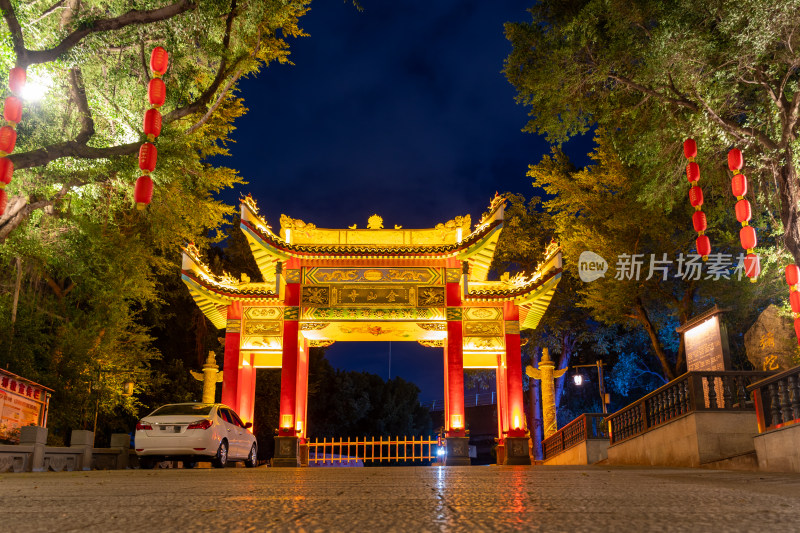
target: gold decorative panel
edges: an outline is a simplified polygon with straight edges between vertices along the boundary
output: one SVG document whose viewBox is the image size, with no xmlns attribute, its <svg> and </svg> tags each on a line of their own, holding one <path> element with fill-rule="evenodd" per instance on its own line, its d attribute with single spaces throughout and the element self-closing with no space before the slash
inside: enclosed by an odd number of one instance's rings
<svg viewBox="0 0 800 533">
<path fill-rule="evenodd" d="M 300 269 L 287 269 L 284 273 L 286 283 L 301 283 L 301 273 Z"/>
<path fill-rule="evenodd" d="M 247 319 L 277 320 L 283 317 L 283 309 L 280 307 L 245 307 L 244 314 Z"/>
<path fill-rule="evenodd" d="M 226 323 L 226 333 L 239 333 L 241 330 L 241 320 L 237 319 L 228 319 Z"/>
<path fill-rule="evenodd" d="M 502 311 L 500 308 L 486 307 L 473 307 L 469 308 L 464 308 L 464 320 L 498 320 L 502 318 Z"/>
<path fill-rule="evenodd" d="M 433 308 L 400 307 L 396 308 L 346 307 L 339 307 L 335 308 L 304 308 L 302 312 L 302 320 L 322 320 L 338 321 L 369 320 L 383 320 L 388 321 L 407 320 L 445 320 L 445 315 L 443 309 Z"/>
<path fill-rule="evenodd" d="M 420 307 L 440 307 L 445 305 L 445 289 L 441 286 L 430 286 L 426 287 L 418 287 L 417 306 Z"/>
<path fill-rule="evenodd" d="M 340 287 L 330 286 L 331 306 L 340 306 L 359 307 L 366 306 L 370 307 L 385 306 L 412 306 L 416 292 L 415 287 L 386 285 L 345 285 Z"/>
<path fill-rule="evenodd" d="M 309 331 L 320 330 L 325 329 L 330 324 L 326 323 L 302 323 L 301 326 L 301 330 L 305 331 Z"/>
<path fill-rule="evenodd" d="M 443 323 L 418 323 L 417 326 L 423 330 L 432 331 L 447 331 L 447 326 Z"/>
<path fill-rule="evenodd" d="M 283 332 L 282 329 L 282 321 L 259 321 L 249 320 L 245 322 L 244 331 L 244 335 L 275 336 L 281 336 Z"/>
<path fill-rule="evenodd" d="M 402 283 L 435 284 L 442 283 L 440 270 L 435 268 L 342 268 L 314 267 L 306 270 L 303 283 L 310 284 L 341 283 Z"/>
<path fill-rule="evenodd" d="M 427 347 L 444 347 L 445 345 L 445 340 L 420 340 L 419 343 L 420 344 Z"/>
<path fill-rule="evenodd" d="M 501 322 L 483 321 L 472 321 L 470 322 L 464 322 L 464 335 L 467 336 L 494 337 L 503 335 L 503 327 Z"/>
<path fill-rule="evenodd" d="M 505 321 L 505 334 L 520 334 L 520 325 L 518 320 L 512 320 L 510 321 Z"/>
<path fill-rule="evenodd" d="M 302 292 L 301 303 L 303 306 L 316 307 L 325 307 L 329 306 L 330 296 L 331 291 L 329 287 L 323 286 L 302 286 Z"/>
<path fill-rule="evenodd" d="M 502 338 L 494 337 L 465 337 L 463 340 L 463 347 L 464 351 L 485 351 L 496 352 L 504 349 L 504 343 Z"/>
<path fill-rule="evenodd" d="M 459 283 L 462 275 L 462 270 L 459 268 L 446 268 L 446 283 Z"/>
</svg>

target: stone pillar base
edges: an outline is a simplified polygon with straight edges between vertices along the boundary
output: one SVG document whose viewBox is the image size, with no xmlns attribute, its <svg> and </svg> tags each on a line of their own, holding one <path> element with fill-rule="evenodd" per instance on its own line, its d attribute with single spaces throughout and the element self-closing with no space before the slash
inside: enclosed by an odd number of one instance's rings
<svg viewBox="0 0 800 533">
<path fill-rule="evenodd" d="M 272 467 L 296 467 L 300 466 L 298 455 L 298 438 L 295 436 L 275 436 L 275 454 L 271 462 Z"/>
<path fill-rule="evenodd" d="M 529 450 L 529 439 L 526 437 L 507 437 L 504 442 L 505 446 L 505 457 L 503 463 L 505 465 L 531 465 Z"/>
<path fill-rule="evenodd" d="M 471 463 L 469 455 L 468 437 L 447 437 L 445 440 L 446 445 L 445 466 L 469 466 Z"/>
<path fill-rule="evenodd" d="M 309 466 L 309 447 L 307 443 L 302 443 L 304 444 L 299 444 L 299 458 L 300 466 L 306 467 Z"/>
<path fill-rule="evenodd" d="M 505 460 L 505 446 L 503 443 L 499 443 L 495 448 L 496 454 L 496 465 L 503 465 Z"/>
</svg>

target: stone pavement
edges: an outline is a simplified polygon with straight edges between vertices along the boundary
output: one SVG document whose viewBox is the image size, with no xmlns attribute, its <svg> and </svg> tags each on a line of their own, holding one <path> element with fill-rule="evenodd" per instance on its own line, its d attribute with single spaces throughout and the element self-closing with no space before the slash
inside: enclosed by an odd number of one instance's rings
<svg viewBox="0 0 800 533">
<path fill-rule="evenodd" d="M 24 533 L 31 531 L 53 532 L 210 531 L 471 531 L 716 531 L 800 531 L 800 474 L 776 474 L 712 470 L 617 467 L 472 467 L 292 468 L 97 471 L 0 475 L 0 505 L 4 532 Z"/>
</svg>

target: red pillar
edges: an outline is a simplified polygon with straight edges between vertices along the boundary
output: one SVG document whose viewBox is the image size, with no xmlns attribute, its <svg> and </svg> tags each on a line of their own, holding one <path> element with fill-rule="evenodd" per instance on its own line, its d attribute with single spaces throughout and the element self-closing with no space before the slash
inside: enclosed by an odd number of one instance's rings
<svg viewBox="0 0 800 533">
<path fill-rule="evenodd" d="M 228 306 L 227 313 L 227 320 L 224 351 L 223 374 L 223 380 L 221 396 L 221 402 L 235 409 L 241 392 L 240 371 L 240 351 L 241 323 L 242 309 L 241 302 L 234 302 Z"/>
<path fill-rule="evenodd" d="M 300 335 L 298 342 L 297 365 L 296 392 L 296 418 L 295 427 L 298 431 L 298 435 L 301 439 L 305 439 L 307 432 L 307 400 L 309 363 L 308 340 Z"/>
<path fill-rule="evenodd" d="M 254 407 L 256 379 L 256 370 L 253 366 L 253 355 L 250 353 L 245 353 L 241 355 L 242 364 L 240 371 L 240 388 L 241 392 L 238 406 L 233 408 L 239 415 L 243 422 L 254 422 Z"/>
<path fill-rule="evenodd" d="M 498 354 L 498 363 L 496 371 L 497 405 L 498 429 L 498 435 L 499 443 L 503 443 L 506 435 L 509 429 L 508 404 L 507 392 L 506 365 L 504 354 Z"/>
<path fill-rule="evenodd" d="M 281 383 L 279 429 L 279 436 L 296 436 L 297 406 L 297 377 L 298 357 L 299 309 L 300 283 L 287 283 L 285 287 L 285 298 L 283 344 L 281 378 Z"/>
<path fill-rule="evenodd" d="M 445 381 L 445 387 L 447 402 L 445 426 L 449 437 L 466 437 L 465 429 L 466 425 L 464 402 L 463 343 L 461 297 L 461 288 L 459 283 L 446 283 L 447 327 Z"/>
<path fill-rule="evenodd" d="M 506 371 L 508 407 L 509 437 L 526 437 L 523 388 L 522 383 L 521 348 L 520 341 L 518 307 L 511 302 L 506 302 L 504 306 L 506 361 Z"/>
</svg>

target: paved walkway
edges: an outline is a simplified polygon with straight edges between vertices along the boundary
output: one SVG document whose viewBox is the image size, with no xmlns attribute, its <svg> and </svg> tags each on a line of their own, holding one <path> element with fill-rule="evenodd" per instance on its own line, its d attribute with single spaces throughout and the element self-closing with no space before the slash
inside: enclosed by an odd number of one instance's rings
<svg viewBox="0 0 800 533">
<path fill-rule="evenodd" d="M 800 531 L 800 475 L 703 470 L 605 467 L 484 467 L 447 467 L 258 469 L 123 471 L 99 471 L 0 475 L 0 501 L 2 530 L 17 533 L 32 531 L 152 532 L 167 531 L 356 531 L 360 532 L 397 531 L 600 531 L 607 532 L 630 531 Z"/>
</svg>

